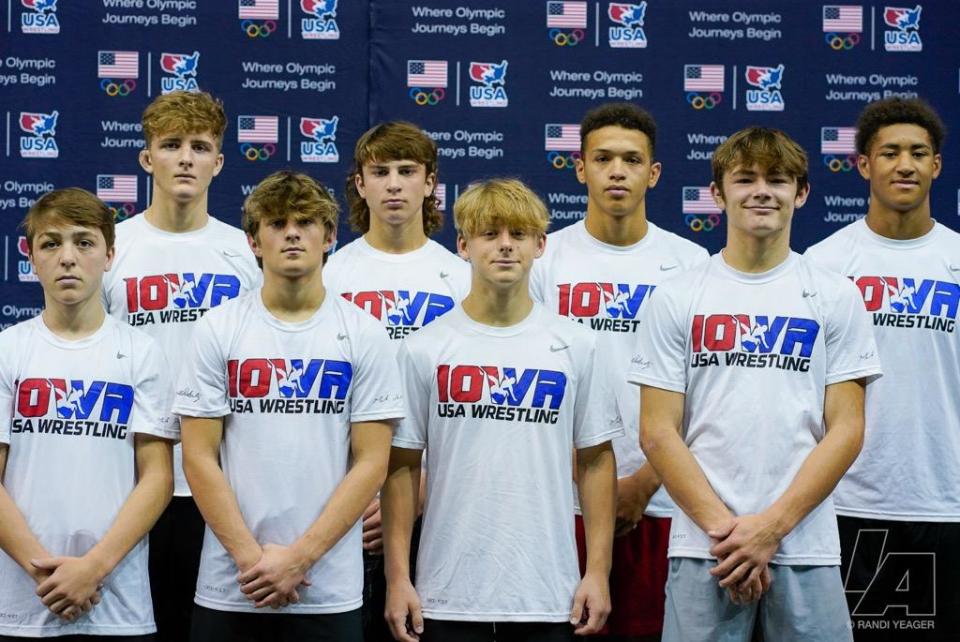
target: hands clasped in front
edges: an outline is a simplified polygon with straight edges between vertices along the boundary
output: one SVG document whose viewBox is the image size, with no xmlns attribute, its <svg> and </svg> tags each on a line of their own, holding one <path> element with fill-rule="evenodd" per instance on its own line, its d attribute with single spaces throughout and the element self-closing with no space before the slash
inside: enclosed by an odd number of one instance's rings
<svg viewBox="0 0 960 642">
<path fill-rule="evenodd" d="M 769 564 L 780 544 L 781 537 L 776 531 L 774 521 L 763 513 L 732 517 L 723 526 L 709 530 L 708 535 L 716 541 L 709 552 L 718 558 L 718 564 L 709 572 L 718 579 L 721 587 L 726 589 L 731 600 L 736 604 L 745 604 L 758 600 L 770 588 L 772 581 Z"/>
<path fill-rule="evenodd" d="M 275 609 L 299 602 L 298 587 L 312 585 L 306 578 L 306 574 L 310 567 L 308 560 L 293 546 L 284 546 L 268 543 L 262 546 L 260 557 L 253 564 L 241 569 L 238 579 L 242 592 L 248 600 L 254 602 L 255 608 L 270 607 Z"/>
</svg>

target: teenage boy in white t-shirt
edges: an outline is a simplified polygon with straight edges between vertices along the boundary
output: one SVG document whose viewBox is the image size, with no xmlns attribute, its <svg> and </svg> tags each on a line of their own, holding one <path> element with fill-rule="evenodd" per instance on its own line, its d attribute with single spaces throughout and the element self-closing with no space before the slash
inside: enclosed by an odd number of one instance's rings
<svg viewBox="0 0 960 642">
<path fill-rule="evenodd" d="M 625 435 L 613 441 L 618 467 L 617 526 L 610 583 L 613 609 L 603 633 L 611 640 L 658 636 L 662 628 L 670 519 L 674 506 L 644 457 L 639 444 L 639 407 L 635 388 L 622 376 L 627 372 L 643 309 L 659 282 L 708 258 L 708 253 L 698 245 L 662 229 L 647 220 L 645 195 L 658 181 L 662 165 L 655 160 L 656 124 L 651 114 L 631 103 L 608 103 L 588 112 L 580 124 L 582 155 L 576 166 L 578 180 L 587 187 L 588 199 L 585 219 L 549 235 L 545 255 L 535 263 L 531 275 L 531 296 L 552 311 L 571 318 L 602 335 L 601 345 L 616 361 L 619 383 L 617 394 L 625 426 Z M 583 564 L 582 522 L 577 516 L 578 540 Z"/>
<path fill-rule="evenodd" d="M 322 282 L 322 263 L 335 240 L 338 207 L 326 188 L 304 174 L 282 171 L 265 178 L 244 202 L 243 227 L 264 272 L 264 286 L 210 312 L 199 323 L 177 387 L 174 411 L 181 416 L 184 439 L 184 467 L 196 501 L 207 523 L 191 632 L 193 642 L 245 640 L 361 642 L 362 560 L 360 517 L 384 480 L 393 420 L 404 414 L 395 350 L 375 320 L 341 297 L 328 295 Z"/>
<path fill-rule="evenodd" d="M 472 287 L 462 306 L 403 341 L 399 358 L 409 410 L 394 438 L 390 470 L 383 492 L 388 590 L 387 618 L 396 639 L 452 642 L 557 641 L 597 632 L 610 612 L 608 583 L 615 502 L 615 463 L 610 440 L 622 433 L 622 424 L 594 334 L 533 302 L 529 295 L 529 273 L 535 258 L 543 254 L 548 215 L 544 204 L 520 181 L 498 179 L 477 183 L 462 194 L 455 205 L 459 253 L 472 264 Z M 579 483 L 587 543 L 587 570 L 581 581 L 577 563 L 571 492 L 574 449 L 578 454 Z M 409 576 L 410 535 L 417 509 L 421 455 L 427 449 L 426 506 L 414 587 Z"/>
<path fill-rule="evenodd" d="M 226 120 L 222 104 L 207 93 L 178 91 L 158 97 L 143 111 L 142 126 L 146 144 L 138 159 L 153 181 L 152 199 L 146 211 L 117 225 L 117 249 L 113 267 L 103 280 L 104 303 L 110 315 L 141 329 L 158 341 L 175 375 L 195 324 L 206 311 L 257 286 L 261 276 L 242 232 L 207 214 L 209 185 L 222 168 L 224 158 L 221 151 Z M 193 590 L 195 586 L 203 534 L 203 521 L 194 503 L 182 471 L 180 444 L 174 450 L 175 496 L 151 533 L 150 572 L 160 642 L 183 642 L 189 634 Z"/>
<path fill-rule="evenodd" d="M 443 219 L 434 195 L 437 177 L 437 148 L 433 140 L 417 126 L 404 121 L 392 121 L 377 125 L 364 133 L 356 143 L 354 154 L 354 169 L 347 178 L 345 191 L 349 205 L 351 227 L 363 235 L 335 251 L 324 268 L 323 279 L 328 290 L 351 301 L 377 318 L 392 340 L 399 340 L 448 312 L 465 297 L 469 287 L 469 264 L 429 237 L 440 229 Z M 384 618 L 385 581 L 383 567 L 380 501 L 376 497 L 364 513 L 365 584 L 364 615 L 365 638 L 367 642 L 390 641 L 391 637 Z"/>
<path fill-rule="evenodd" d="M 727 246 L 709 261 L 659 287 L 645 315 L 628 379 L 641 386 L 641 444 L 679 508 L 672 519 L 664 635 L 665 642 L 750 641 L 755 624 L 766 639 L 790 642 L 836 642 L 852 639 L 839 571 L 840 549 L 835 513 L 829 495 L 861 449 L 865 381 L 880 374 L 876 345 L 860 297 L 852 283 L 790 251 L 790 220 L 809 195 L 806 153 L 780 130 L 755 127 L 739 131 L 718 147 L 712 159 L 714 200 L 727 211 Z"/>
<path fill-rule="evenodd" d="M 43 314 L 0 332 L 0 610 L 0 640 L 43 637 L 150 641 L 155 630 L 147 569 L 147 533 L 168 502 L 172 492 L 171 442 L 178 438 L 177 425 L 169 419 L 170 387 L 159 347 L 150 337 L 106 315 L 100 299 L 101 280 L 113 260 L 114 222 L 109 208 L 91 193 L 73 187 L 47 193 L 30 209 L 23 223 L 32 263 L 45 293 Z"/>
<path fill-rule="evenodd" d="M 952 575 L 960 565 L 960 385 L 960 333 L 956 326 L 960 304 L 960 235 L 931 218 L 930 189 L 941 170 L 941 148 L 945 133 L 942 121 L 930 106 L 918 99 L 891 98 L 868 104 L 859 118 L 857 130 L 858 169 L 870 186 L 870 204 L 866 217 L 842 229 L 808 250 L 806 255 L 856 282 L 872 318 L 886 374 L 866 395 L 866 434 L 863 453 L 833 493 L 839 519 L 845 585 L 857 640 L 904 640 L 894 622 L 924 623 L 923 636 L 950 636 L 960 631 L 960 586 Z"/>
</svg>

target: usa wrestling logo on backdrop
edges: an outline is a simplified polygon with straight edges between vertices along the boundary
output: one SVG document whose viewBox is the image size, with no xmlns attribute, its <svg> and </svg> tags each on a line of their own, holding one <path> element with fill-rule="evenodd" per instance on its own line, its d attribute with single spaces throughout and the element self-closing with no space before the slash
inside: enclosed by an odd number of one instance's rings
<svg viewBox="0 0 960 642">
<path fill-rule="evenodd" d="M 249 161 L 266 161 L 276 154 L 279 137 L 279 117 L 270 115 L 240 115 L 238 119 L 238 141 L 241 153 Z"/>
<path fill-rule="evenodd" d="M 171 53 L 162 53 L 160 57 L 161 70 L 167 75 L 161 77 L 161 93 L 166 94 L 176 90 L 192 91 L 199 91 L 197 76 L 199 61 L 199 52 L 194 50 L 193 54 Z"/>
<path fill-rule="evenodd" d="M 21 0 L 22 6 L 29 10 L 21 13 L 21 29 L 23 34 L 60 34 L 60 25 L 56 12 L 57 0 Z"/>
<path fill-rule="evenodd" d="M 21 112 L 19 116 L 19 124 L 22 131 L 30 135 L 20 137 L 20 154 L 22 158 L 37 158 L 54 159 L 59 157 L 59 149 L 55 139 L 57 122 L 60 113 L 55 110 L 50 113 L 26 112 Z"/>
<path fill-rule="evenodd" d="M 784 69 L 784 65 L 780 64 L 776 67 L 769 67 L 747 66 L 745 75 L 748 86 L 757 88 L 753 89 L 747 88 L 745 97 L 747 111 L 783 111 L 785 107 L 785 102 L 781 92 Z"/>
<path fill-rule="evenodd" d="M 408 89 L 408 95 L 418 106 L 435 105 L 444 99 L 448 82 L 448 64 L 446 60 L 407 60 L 407 66 L 406 85 Z"/>
<path fill-rule="evenodd" d="M 469 68 L 470 79 L 480 85 L 471 85 L 469 92 L 471 107 L 508 107 L 508 98 L 505 86 L 505 79 L 508 63 L 505 59 L 499 63 L 479 62 L 471 62 Z"/>
<path fill-rule="evenodd" d="M 922 42 L 919 32 L 919 27 L 922 5 L 917 5 L 914 9 L 891 7 L 884 7 L 884 21 L 887 26 L 895 28 L 892 30 L 885 30 L 884 35 L 884 45 L 886 51 L 895 52 L 922 52 Z"/>
<path fill-rule="evenodd" d="M 338 0 L 300 0 L 300 9 L 310 17 L 301 19 L 301 34 L 303 39 L 310 40 L 335 40 L 340 38 L 340 31 L 336 20 Z"/>
<path fill-rule="evenodd" d="M 822 9 L 822 28 L 826 44 L 832 49 L 837 51 L 850 50 L 860 42 L 863 29 L 863 6 L 849 6 L 825 5 Z"/>
<path fill-rule="evenodd" d="M 684 78 L 683 82 L 686 101 L 696 110 L 706 109 L 710 111 L 722 102 L 725 85 L 725 72 L 724 65 L 715 65 L 689 64 L 684 66 Z"/>
<path fill-rule="evenodd" d="M 21 256 L 18 260 L 17 265 L 18 280 L 21 282 L 39 282 L 39 279 L 29 258 L 29 246 L 25 236 L 19 236 L 18 243 L 18 251 Z"/>
<path fill-rule="evenodd" d="M 136 88 L 139 75 L 139 51 L 98 51 L 97 77 L 100 81 L 100 88 L 109 96 L 113 97 L 117 96 L 124 97 L 133 92 Z"/>
<path fill-rule="evenodd" d="M 135 214 L 137 210 L 136 205 L 138 198 L 138 183 L 136 175 L 97 175 L 96 180 L 96 196 L 106 203 L 110 208 L 116 221 L 124 220 Z"/>
<path fill-rule="evenodd" d="M 721 208 L 715 203 L 709 187 L 701 186 L 684 186 L 682 190 L 682 212 L 684 216 L 684 222 L 693 232 L 709 232 L 718 227 L 721 221 Z"/>
<path fill-rule="evenodd" d="M 581 156 L 580 149 L 580 129 L 578 124 L 565 124 L 547 123 L 545 127 L 545 147 L 547 161 L 556 169 L 573 169 Z"/>
<path fill-rule="evenodd" d="M 821 127 L 821 152 L 824 164 L 833 172 L 849 172 L 856 166 L 857 156 L 855 144 L 856 127 Z"/>
<path fill-rule="evenodd" d="M 608 5 L 608 17 L 616 24 L 608 29 L 608 43 L 611 48 L 647 48 L 647 39 L 643 28 L 647 3 L 645 1 L 638 4 L 629 4 L 613 2 Z"/>
<path fill-rule="evenodd" d="M 587 23 L 587 2 L 583 1 L 557 0 L 551 0 L 546 3 L 546 23 L 549 39 L 557 46 L 575 46 L 585 39 Z"/>
<path fill-rule="evenodd" d="M 277 22 L 279 18 L 279 0 L 239 0 L 238 9 L 238 15 L 241 28 L 249 38 L 268 38 L 277 28 Z"/>
<path fill-rule="evenodd" d="M 335 115 L 330 119 L 302 117 L 300 121 L 300 133 L 309 140 L 301 141 L 300 148 L 300 157 L 302 162 L 321 163 L 334 163 L 339 162 L 339 154 L 335 142 L 339 118 Z"/>
</svg>

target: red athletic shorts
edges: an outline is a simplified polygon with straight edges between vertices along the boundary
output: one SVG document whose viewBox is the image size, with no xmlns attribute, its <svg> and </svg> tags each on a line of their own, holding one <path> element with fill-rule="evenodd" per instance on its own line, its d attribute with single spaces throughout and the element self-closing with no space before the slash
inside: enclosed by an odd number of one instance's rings
<svg viewBox="0 0 960 642">
<path fill-rule="evenodd" d="M 600 635 L 635 636 L 653 635 L 662 632 L 665 598 L 665 588 L 668 572 L 667 552 L 671 520 L 667 518 L 657 518 L 645 516 L 631 532 L 614 539 L 612 568 L 610 578 L 612 612 Z M 576 515 L 576 533 L 581 573 L 585 570 L 586 556 L 582 516 Z"/>
</svg>

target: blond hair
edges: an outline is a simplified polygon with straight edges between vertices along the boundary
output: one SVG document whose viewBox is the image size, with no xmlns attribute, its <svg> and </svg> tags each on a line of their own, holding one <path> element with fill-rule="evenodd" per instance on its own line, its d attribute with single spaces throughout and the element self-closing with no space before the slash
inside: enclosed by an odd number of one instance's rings
<svg viewBox="0 0 960 642">
<path fill-rule="evenodd" d="M 209 132 L 217 142 L 218 149 L 222 147 L 223 139 L 227 125 L 227 121 L 222 102 L 206 92 L 175 91 L 158 97 L 147 106 L 142 115 L 142 127 L 147 146 L 157 137 L 173 134 L 197 134 Z"/>
<path fill-rule="evenodd" d="M 508 178 L 496 178 L 473 183 L 459 196 L 454 205 L 454 222 L 459 235 L 468 238 L 475 236 L 484 230 L 504 226 L 513 229 L 520 229 L 544 236 L 549 225 L 549 216 L 547 208 L 539 197 L 520 180 Z"/>
</svg>

